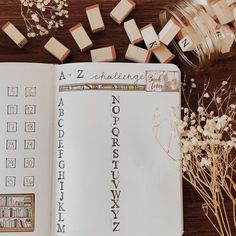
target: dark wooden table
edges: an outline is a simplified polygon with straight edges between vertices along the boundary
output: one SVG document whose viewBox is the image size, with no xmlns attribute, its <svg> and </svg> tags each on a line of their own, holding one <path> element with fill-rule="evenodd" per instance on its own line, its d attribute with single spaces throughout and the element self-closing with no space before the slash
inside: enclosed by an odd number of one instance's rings
<svg viewBox="0 0 236 236">
<path fill-rule="evenodd" d="M 93 40 L 95 47 L 109 46 L 114 44 L 116 48 L 118 57 L 116 61 L 125 62 L 124 56 L 128 45 L 128 40 L 125 34 L 123 27 L 118 25 L 109 17 L 109 13 L 118 1 L 116 0 L 97 0 L 96 2 L 92 0 L 70 0 L 69 3 L 70 18 L 66 20 L 64 28 L 52 33 L 57 39 L 69 47 L 72 51 L 72 56 L 65 62 L 77 62 L 90 61 L 90 56 L 89 52 L 82 54 L 67 30 L 79 22 L 83 23 Z M 43 47 L 51 35 L 46 37 L 37 39 L 31 39 L 29 44 L 23 49 L 19 49 L 3 32 L 0 32 L 0 62 L 30 62 L 53 63 L 59 62 L 46 52 Z M 194 190 L 188 184 L 184 183 L 184 224 L 185 236 L 216 236 L 217 234 L 211 225 L 205 217 L 201 209 L 202 201 Z M 213 81 L 212 86 L 219 84 L 229 76 L 233 74 L 233 86 L 236 86 L 235 76 L 236 68 L 236 57 L 216 63 L 209 67 L 208 71 L 200 73 L 183 67 L 177 59 L 173 62 L 179 65 L 183 73 L 187 75 L 187 78 L 195 78 L 198 85 L 195 95 L 192 99 L 192 104 L 196 103 L 196 99 L 197 93 L 201 90 L 204 81 L 210 77 Z M 138 7 L 128 18 L 135 18 L 139 26 L 142 27 L 149 23 L 153 23 L 156 29 L 160 29 L 158 18 L 158 6 L 167 2 L 164 0 L 136 0 Z M 20 0 L 0 0 L 0 19 L 2 24 L 8 20 L 12 21 L 22 32 L 26 33 L 24 23 L 20 14 Z M 85 7 L 99 2 L 106 27 L 105 31 L 92 35 L 89 26 L 85 11 Z M 154 58 L 152 62 L 156 62 Z"/>
</svg>

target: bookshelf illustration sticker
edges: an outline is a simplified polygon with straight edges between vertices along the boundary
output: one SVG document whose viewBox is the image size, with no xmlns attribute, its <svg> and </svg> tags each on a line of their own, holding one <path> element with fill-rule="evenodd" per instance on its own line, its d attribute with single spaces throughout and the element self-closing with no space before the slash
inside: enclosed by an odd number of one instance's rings
<svg viewBox="0 0 236 236">
<path fill-rule="evenodd" d="M 35 195 L 33 194 L 13 194 L 15 195 L 7 194 L 1 194 L 0 197 L 0 232 L 34 232 L 35 220 Z"/>
</svg>

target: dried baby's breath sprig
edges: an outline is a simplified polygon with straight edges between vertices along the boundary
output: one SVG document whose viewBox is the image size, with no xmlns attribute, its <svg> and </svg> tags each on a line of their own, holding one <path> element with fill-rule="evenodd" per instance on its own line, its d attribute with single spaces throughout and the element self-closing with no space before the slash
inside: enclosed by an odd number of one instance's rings
<svg viewBox="0 0 236 236">
<path fill-rule="evenodd" d="M 27 29 L 27 33 L 28 37 L 34 37 L 47 35 L 51 29 L 57 30 L 59 27 L 63 27 L 64 25 L 63 17 L 68 18 L 69 17 L 69 13 L 67 9 L 68 5 L 67 0 L 20 0 L 21 4 L 21 14 L 24 20 Z"/>
<path fill-rule="evenodd" d="M 229 222 L 229 212 L 226 211 L 225 200 L 226 195 L 232 201 L 233 221 L 236 229 L 236 186 L 235 179 L 236 175 L 235 170 L 236 163 L 235 152 L 236 146 L 235 113 L 236 115 L 235 91 L 231 90 L 230 80 L 225 81 L 216 89 L 210 91 L 210 81 L 204 82 L 203 92 L 197 100 L 197 109 L 193 109 L 190 103 L 190 99 L 193 91 L 196 87 L 195 79 L 191 79 L 191 85 L 187 86 L 185 80 L 183 83 L 183 96 L 187 107 L 182 107 L 182 119 L 179 118 L 179 108 L 173 108 L 172 115 L 176 130 L 179 136 L 181 149 L 180 156 L 180 167 L 183 178 L 195 188 L 205 202 L 202 206 L 205 215 L 209 220 L 221 236 L 232 236 L 232 229 Z M 158 140 L 158 131 L 159 126 L 154 126 Z M 164 149 L 170 156 L 168 148 Z M 177 158 L 171 158 L 179 161 Z M 155 124 L 159 123 L 155 120 Z"/>
</svg>

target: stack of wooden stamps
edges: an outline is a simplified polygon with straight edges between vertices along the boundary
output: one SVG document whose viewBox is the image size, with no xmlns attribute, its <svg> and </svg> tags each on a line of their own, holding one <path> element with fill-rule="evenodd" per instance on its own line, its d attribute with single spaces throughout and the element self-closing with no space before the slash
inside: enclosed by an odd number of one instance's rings
<svg viewBox="0 0 236 236">
<path fill-rule="evenodd" d="M 168 63 L 172 61 L 175 56 L 169 49 L 168 46 L 174 38 L 177 38 L 179 45 L 183 52 L 195 50 L 196 44 L 200 44 L 202 42 L 193 36 L 197 34 L 190 27 L 186 32 L 186 28 L 181 25 L 174 17 L 171 17 L 167 23 L 158 34 L 152 24 L 149 24 L 140 29 L 137 25 L 135 18 L 125 22 L 126 17 L 137 7 L 136 3 L 132 0 L 121 0 L 110 13 L 110 17 L 118 24 L 123 24 L 126 33 L 130 42 L 127 49 L 125 56 L 126 59 L 134 62 L 143 63 L 148 63 L 150 60 L 153 53 L 160 63 Z M 220 34 L 230 22 L 234 28 L 234 34 L 236 27 L 236 0 L 213 0 L 211 3 L 204 6 L 207 14 L 204 15 L 206 22 L 210 24 L 215 31 Z M 94 45 L 91 39 L 80 22 L 68 30 L 76 42 L 82 53 L 83 52 L 90 50 L 92 62 L 111 62 L 116 61 L 116 54 L 115 45 L 91 50 Z M 86 8 L 86 13 L 92 32 L 95 33 L 106 30 L 99 5 L 97 4 Z M 53 36 L 44 47 L 50 53 L 54 56 L 62 63 L 71 53 L 70 49 L 65 46 L 56 39 Z M 2 26 L 2 30 L 20 47 L 24 47 L 28 40 L 12 23 L 8 22 Z M 223 47 L 224 52 L 227 53 L 234 42 L 232 42 L 227 39 L 221 42 L 222 45 L 227 44 Z M 199 19 L 199 16 L 195 16 L 194 20 L 199 27 L 204 29 L 204 24 L 202 24 L 202 19 Z M 139 46 L 144 41 L 146 48 Z M 188 35 L 187 32 L 191 32 L 191 29 L 194 34 Z"/>
</svg>

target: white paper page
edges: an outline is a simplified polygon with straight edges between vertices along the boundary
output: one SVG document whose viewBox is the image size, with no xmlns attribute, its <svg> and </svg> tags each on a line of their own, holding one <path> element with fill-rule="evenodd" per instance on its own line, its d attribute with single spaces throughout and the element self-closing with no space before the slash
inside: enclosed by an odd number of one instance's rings
<svg viewBox="0 0 236 236">
<path fill-rule="evenodd" d="M 0 69 L 1 73 L 0 78 L 0 112 L 1 116 L 0 129 L 0 212 L 0 231 L 2 236 L 16 236 L 20 235 L 37 236 L 49 236 L 51 223 L 50 209 L 51 205 L 51 173 L 52 151 L 52 138 L 53 128 L 52 124 L 54 89 L 54 66 L 50 65 L 15 63 L 0 63 Z M 34 232 L 20 232 L 27 230 L 27 225 L 29 230 Z M 8 233 L 9 230 L 18 232 Z M 33 211 L 35 204 L 35 213 Z"/>
<path fill-rule="evenodd" d="M 180 78 L 180 71 L 172 65 L 116 64 L 79 64 L 57 66 L 57 79 L 59 79 L 60 89 L 57 105 L 58 126 L 56 147 L 57 167 L 56 174 L 57 192 L 55 200 L 55 214 L 54 231 L 56 235 L 77 236 L 108 236 L 112 235 L 123 236 L 133 235 L 138 236 L 181 236 L 183 231 L 182 222 L 182 201 L 181 180 L 177 166 L 165 153 L 157 143 L 153 126 L 154 116 L 158 110 L 162 124 L 161 135 L 161 141 L 167 145 L 171 131 L 171 120 L 170 116 L 171 106 L 180 106 L 180 92 L 145 91 L 145 89 L 152 90 L 158 90 L 163 89 L 164 79 L 172 81 L 170 89 L 176 89 L 176 84 Z M 171 145 L 171 151 L 177 155 L 179 151 L 177 140 Z M 146 77 L 154 78 L 154 83 L 146 83 Z M 108 84 L 115 84 L 115 86 L 108 88 Z M 137 88 L 141 91 L 132 91 Z"/>
</svg>

